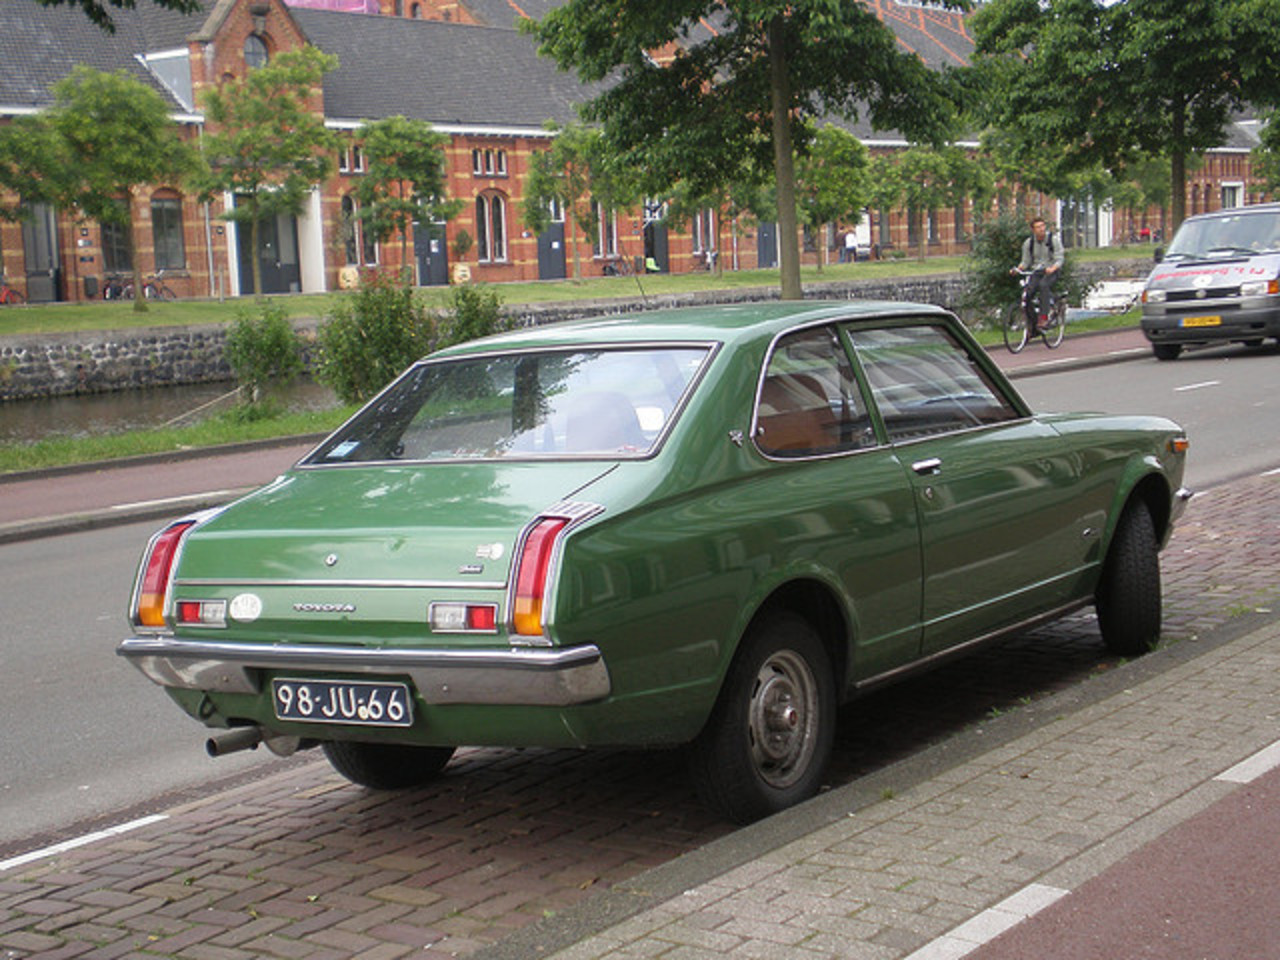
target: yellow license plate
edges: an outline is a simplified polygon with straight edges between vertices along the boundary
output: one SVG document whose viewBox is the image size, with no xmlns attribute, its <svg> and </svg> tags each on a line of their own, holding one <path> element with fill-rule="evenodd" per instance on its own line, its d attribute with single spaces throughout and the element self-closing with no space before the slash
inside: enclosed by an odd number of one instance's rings
<svg viewBox="0 0 1280 960">
<path fill-rule="evenodd" d="M 1221 316 L 1215 315 L 1210 316 L 1204 316 L 1186 317 L 1181 320 L 1181 327 L 1208 327 L 1221 325 Z"/>
</svg>

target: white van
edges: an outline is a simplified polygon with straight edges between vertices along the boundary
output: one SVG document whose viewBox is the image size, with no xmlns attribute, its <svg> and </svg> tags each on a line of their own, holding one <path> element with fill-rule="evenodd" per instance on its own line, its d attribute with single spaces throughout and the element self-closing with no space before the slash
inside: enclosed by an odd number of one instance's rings
<svg viewBox="0 0 1280 960">
<path fill-rule="evenodd" d="M 1259 344 L 1267 337 L 1280 339 L 1280 202 L 1215 211 L 1187 218 L 1177 231 L 1145 283 L 1142 298 L 1142 328 L 1158 359 L 1175 360 L 1186 345 L 1233 342 Z"/>
</svg>

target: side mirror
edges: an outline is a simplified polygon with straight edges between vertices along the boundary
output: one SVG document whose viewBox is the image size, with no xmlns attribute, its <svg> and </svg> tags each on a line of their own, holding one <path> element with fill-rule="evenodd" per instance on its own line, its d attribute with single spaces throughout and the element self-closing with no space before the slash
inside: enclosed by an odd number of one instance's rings
<svg viewBox="0 0 1280 960">
<path fill-rule="evenodd" d="M 1164 257 L 1164 248 L 1161 246 L 1157 246 L 1153 253 L 1153 259 L 1156 264 L 1161 263 Z"/>
</svg>

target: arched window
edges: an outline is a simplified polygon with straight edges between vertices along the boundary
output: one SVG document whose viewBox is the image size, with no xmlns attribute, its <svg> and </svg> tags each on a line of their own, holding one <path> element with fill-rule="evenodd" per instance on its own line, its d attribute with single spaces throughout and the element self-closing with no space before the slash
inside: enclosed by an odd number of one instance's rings
<svg viewBox="0 0 1280 960">
<path fill-rule="evenodd" d="M 184 269 L 186 265 L 181 200 L 177 194 L 171 191 L 162 191 L 153 196 L 151 204 L 152 227 L 156 269 Z"/>
<path fill-rule="evenodd" d="M 346 265 L 375 265 L 378 261 L 378 252 L 375 238 L 365 228 L 359 217 L 359 205 L 353 194 L 342 196 L 341 207 L 341 235 Z"/>
<path fill-rule="evenodd" d="M 506 241 L 506 200 L 501 194 L 481 194 L 476 200 L 475 216 L 476 224 L 478 258 L 480 262 L 499 262 L 507 260 Z"/>
<path fill-rule="evenodd" d="M 266 65 L 269 58 L 267 46 L 263 39 L 256 34 L 250 34 L 245 41 L 243 50 L 245 63 L 248 69 L 255 69 Z"/>
</svg>

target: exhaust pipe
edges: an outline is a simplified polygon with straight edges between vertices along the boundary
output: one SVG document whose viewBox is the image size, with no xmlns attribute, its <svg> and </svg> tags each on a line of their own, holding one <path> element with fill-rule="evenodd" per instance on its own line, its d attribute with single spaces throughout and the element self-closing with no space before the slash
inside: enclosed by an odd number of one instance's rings
<svg viewBox="0 0 1280 960">
<path fill-rule="evenodd" d="M 227 732 L 210 737 L 206 740 L 205 749 L 209 756 L 215 758 L 239 751 L 256 749 L 258 745 L 264 739 L 264 732 L 262 728 L 255 726 L 235 728 Z"/>
</svg>

